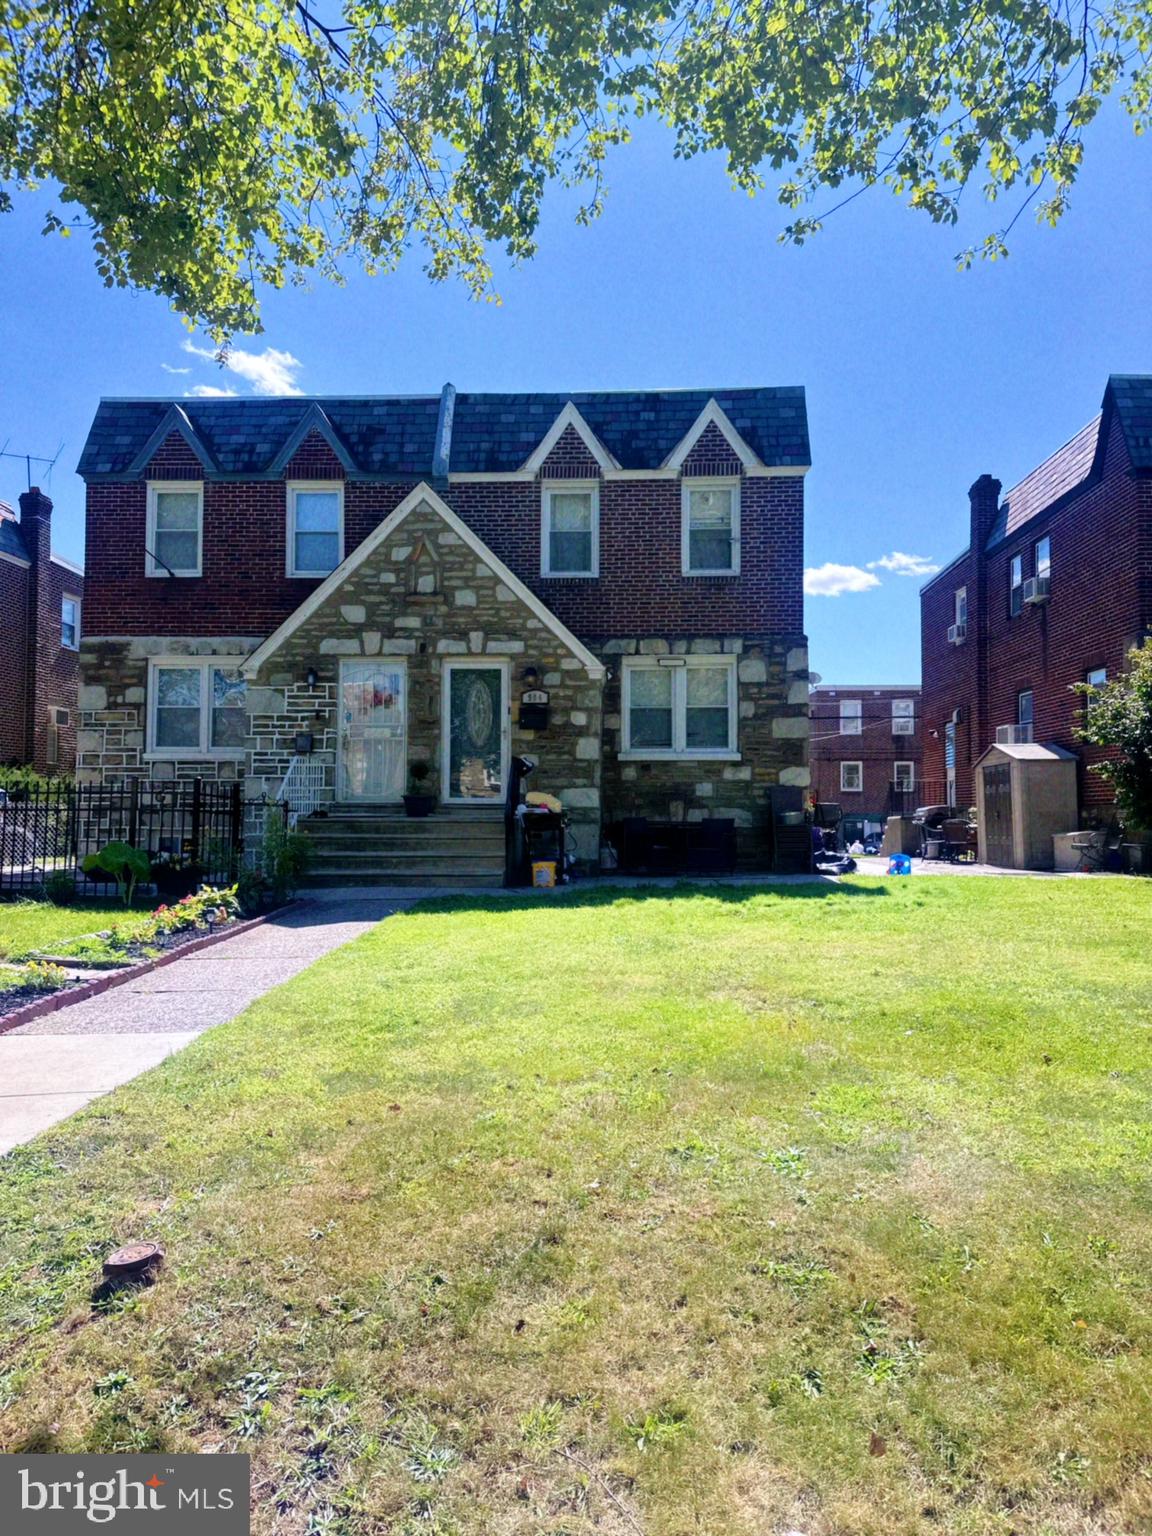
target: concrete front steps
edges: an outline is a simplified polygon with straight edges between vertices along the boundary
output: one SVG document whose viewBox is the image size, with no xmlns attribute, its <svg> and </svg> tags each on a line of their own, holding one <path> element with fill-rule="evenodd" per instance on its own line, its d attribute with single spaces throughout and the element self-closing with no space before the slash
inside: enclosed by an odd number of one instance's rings
<svg viewBox="0 0 1152 1536">
<path fill-rule="evenodd" d="M 497 888 L 504 884 L 505 846 L 503 808 L 439 807 L 426 818 L 407 818 L 401 807 L 334 805 L 327 815 L 303 819 L 298 826 L 314 843 L 314 855 L 304 884 L 313 887 L 354 887 L 359 886 Z"/>
</svg>

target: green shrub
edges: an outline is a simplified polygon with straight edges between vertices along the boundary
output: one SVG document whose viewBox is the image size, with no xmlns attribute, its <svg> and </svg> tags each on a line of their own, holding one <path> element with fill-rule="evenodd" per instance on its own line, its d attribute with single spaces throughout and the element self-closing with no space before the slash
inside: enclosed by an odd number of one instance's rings
<svg viewBox="0 0 1152 1536">
<path fill-rule="evenodd" d="M 289 830 L 277 810 L 270 807 L 266 820 L 259 869 L 272 900 L 277 903 L 290 899 L 295 893 L 311 861 L 314 846 L 305 834 Z"/>
<path fill-rule="evenodd" d="M 0 766 L 0 789 L 11 791 L 31 791 L 73 782 L 69 775 L 48 776 L 40 773 L 28 766 Z"/>
<path fill-rule="evenodd" d="M 77 897 L 75 878 L 72 870 L 53 870 L 46 876 L 43 883 L 43 893 L 46 900 L 57 906 L 67 906 L 73 904 Z"/>
<path fill-rule="evenodd" d="M 149 879 L 151 872 L 151 860 L 147 852 L 122 841 L 113 841 L 97 852 L 86 857 L 82 866 L 86 874 L 98 876 L 104 873 L 115 881 L 120 899 L 126 906 L 131 904 L 138 881 Z"/>
</svg>

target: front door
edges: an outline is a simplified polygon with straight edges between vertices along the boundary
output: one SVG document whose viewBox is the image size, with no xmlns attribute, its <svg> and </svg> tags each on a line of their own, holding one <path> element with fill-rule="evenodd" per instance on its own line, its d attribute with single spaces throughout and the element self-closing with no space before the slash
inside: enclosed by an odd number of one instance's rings
<svg viewBox="0 0 1152 1536">
<path fill-rule="evenodd" d="M 406 785 L 406 669 L 404 661 L 388 660 L 344 660 L 340 669 L 341 723 L 340 746 L 340 799 L 346 801 L 397 802 Z"/>
<path fill-rule="evenodd" d="M 447 799 L 456 803 L 501 802 L 504 796 L 508 764 L 508 690 L 506 665 L 487 663 L 447 663 L 445 667 L 443 748 L 443 776 Z"/>
</svg>

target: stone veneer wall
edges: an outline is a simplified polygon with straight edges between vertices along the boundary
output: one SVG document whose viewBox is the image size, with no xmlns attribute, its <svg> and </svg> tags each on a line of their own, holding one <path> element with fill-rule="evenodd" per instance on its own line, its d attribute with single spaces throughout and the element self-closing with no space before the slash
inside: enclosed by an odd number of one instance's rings
<svg viewBox="0 0 1152 1536">
<path fill-rule="evenodd" d="M 278 650 L 249 684 L 251 793 L 274 793 L 291 765 L 295 733 L 310 730 L 324 767 L 327 799 L 336 798 L 337 691 L 340 660 L 345 657 L 404 657 L 408 676 L 408 759 L 423 758 L 433 765 L 432 787 L 440 793 L 441 681 L 444 662 L 458 656 L 510 660 L 511 752 L 536 757 L 539 765 L 528 786 L 558 795 L 571 812 L 573 848 L 582 864 L 593 867 L 599 858 L 602 680 L 589 677 L 583 664 L 432 509 L 417 509 Z M 550 696 L 550 723 L 546 731 L 523 730 L 516 723 L 524 669 L 534 666 Z M 433 593 L 410 592 L 418 577 L 437 588 Z M 304 681 L 309 668 L 315 668 L 319 682 L 311 692 Z"/>
<path fill-rule="evenodd" d="M 77 739 L 77 778 L 82 782 L 115 783 L 133 779 L 166 780 L 214 779 L 231 781 L 239 776 L 245 764 L 234 759 L 147 760 L 145 747 L 148 665 L 151 657 L 205 656 L 246 657 L 263 637 L 192 638 L 141 636 L 81 639 L 78 703 L 80 721 Z"/>
<path fill-rule="evenodd" d="M 611 638 L 593 647 L 612 669 L 605 688 L 603 818 L 607 824 L 626 814 L 678 821 L 728 817 L 737 823 L 739 860 L 743 867 L 763 866 L 767 852 L 770 788 L 776 784 L 804 788 L 809 785 L 809 682 L 807 645 L 802 637 L 674 637 Z M 679 654 L 737 654 L 739 763 L 683 760 L 620 761 L 622 658 L 632 655 L 674 655 Z"/>
</svg>

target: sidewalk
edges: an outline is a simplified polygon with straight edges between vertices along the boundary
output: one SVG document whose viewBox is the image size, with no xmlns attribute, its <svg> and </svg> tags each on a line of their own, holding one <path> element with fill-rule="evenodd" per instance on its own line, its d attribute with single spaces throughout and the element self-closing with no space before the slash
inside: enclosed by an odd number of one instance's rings
<svg viewBox="0 0 1152 1536">
<path fill-rule="evenodd" d="M 0 1155 L 27 1141 L 97 1098 L 154 1066 L 211 1027 L 236 1016 L 255 999 L 300 972 L 329 951 L 357 937 L 406 904 L 371 893 L 334 900 L 303 900 L 283 915 L 230 940 L 172 963 L 121 987 L 67 1007 L 0 1036 Z"/>
</svg>

